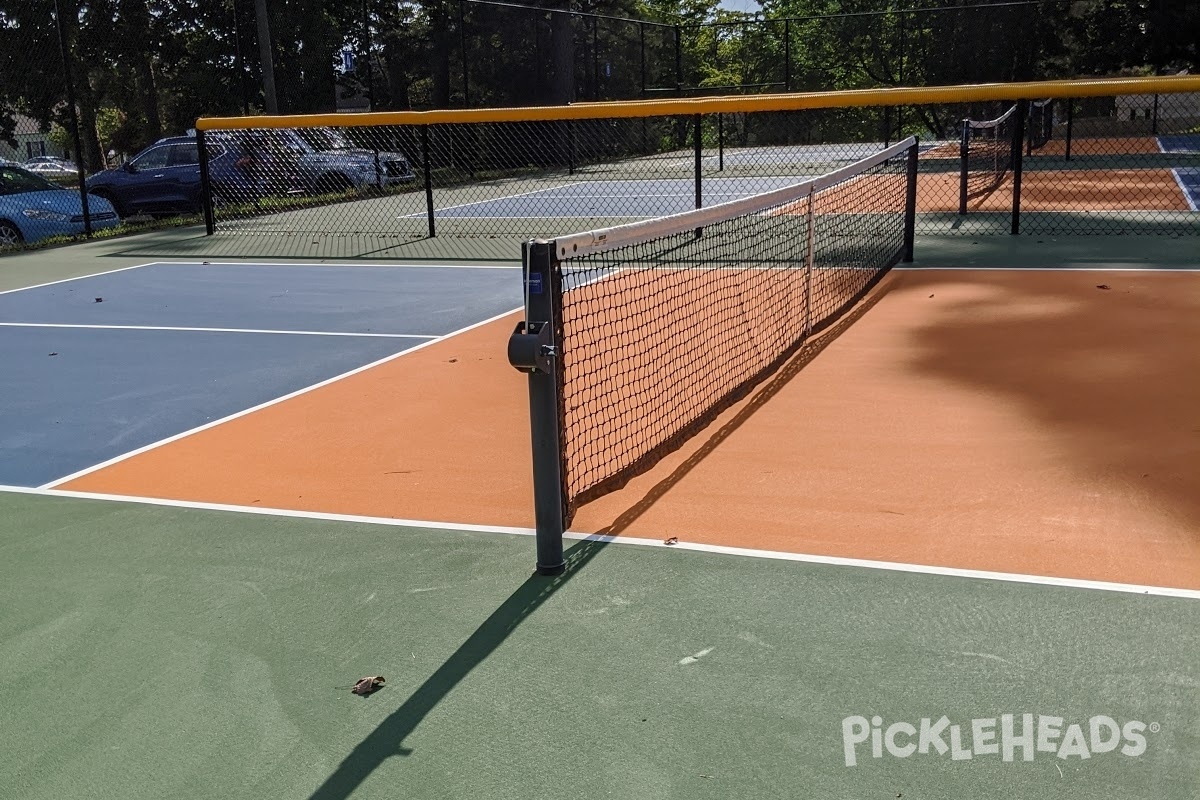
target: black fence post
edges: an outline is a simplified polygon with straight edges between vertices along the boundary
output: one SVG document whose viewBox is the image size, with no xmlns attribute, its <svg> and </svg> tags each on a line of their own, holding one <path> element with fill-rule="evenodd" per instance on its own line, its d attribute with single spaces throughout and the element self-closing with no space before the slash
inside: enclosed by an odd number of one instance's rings
<svg viewBox="0 0 1200 800">
<path fill-rule="evenodd" d="M 599 100 L 600 94 L 600 80 L 599 57 L 598 50 L 599 46 L 598 33 L 598 18 L 592 17 L 592 45 L 593 67 L 593 87 L 592 100 Z"/>
<path fill-rule="evenodd" d="M 1157 136 L 1158 132 L 1159 102 L 1159 96 L 1156 92 L 1153 101 L 1152 135 Z"/>
<path fill-rule="evenodd" d="M 1012 208 L 1012 219 L 1011 232 L 1014 236 L 1020 232 L 1021 193 L 1023 164 L 1023 143 L 1025 136 L 1025 122 L 1028 114 L 1029 100 L 1020 100 L 1017 104 L 1017 109 L 1014 115 L 1016 120 L 1013 129 L 1011 145 L 1011 152 L 1013 169 Z"/>
<path fill-rule="evenodd" d="M 366 64 L 366 92 L 370 110 L 374 110 L 373 71 L 371 52 L 372 47 L 370 17 L 368 5 L 368 0 L 362 0 L 362 18 L 364 37 L 364 56 Z"/>
<path fill-rule="evenodd" d="M 681 43 L 681 27 L 677 24 L 673 27 L 674 33 L 674 54 L 675 64 L 676 92 L 677 96 L 682 95 L 682 66 Z"/>
<path fill-rule="evenodd" d="M 575 149 L 575 132 L 573 120 L 567 119 L 564 123 L 566 130 L 566 139 L 568 170 L 568 175 L 574 175 L 576 170 Z"/>
<path fill-rule="evenodd" d="M 460 40 L 460 47 L 462 62 L 463 101 L 465 107 L 470 108 L 468 57 L 467 50 L 464 5 L 464 0 L 459 0 L 458 5 L 458 16 Z"/>
<path fill-rule="evenodd" d="M 77 168 L 78 181 L 85 236 L 90 238 L 93 232 L 90 217 L 89 200 L 86 188 L 86 169 L 74 90 L 70 57 L 65 28 L 57 0 L 54 4 L 56 23 L 65 80 L 65 85 Z"/>
<path fill-rule="evenodd" d="M 919 140 L 918 138 L 909 150 L 906 165 L 906 194 L 903 261 L 910 264 L 914 259 L 915 229 L 915 221 L 917 189 Z"/>
<path fill-rule="evenodd" d="M 967 213 L 969 170 L 969 154 L 971 131 L 969 119 L 964 118 L 961 123 L 962 127 L 960 138 L 960 164 L 959 197 L 959 216 Z"/>
<path fill-rule="evenodd" d="M 694 173 L 695 195 L 695 208 L 700 209 L 703 203 L 702 196 L 702 116 L 698 114 L 694 116 Z"/>
<path fill-rule="evenodd" d="M 421 131 L 422 168 L 424 175 L 424 186 L 426 198 L 428 233 L 429 238 L 436 238 L 435 218 L 433 198 L 431 160 L 429 138 L 429 125 L 422 125 Z"/>
<path fill-rule="evenodd" d="M 717 120 L 718 144 L 718 171 L 724 171 L 724 153 L 725 145 L 723 121 L 723 113 L 718 113 L 716 118 Z"/>
<path fill-rule="evenodd" d="M 784 23 L 784 84 L 785 92 L 791 92 L 791 70 L 792 72 L 790 45 L 790 18 L 785 18 Z"/>
<path fill-rule="evenodd" d="M 197 128 L 198 163 L 200 172 L 201 204 L 205 227 L 206 235 L 211 236 L 215 234 L 215 218 L 209 170 L 209 164 L 207 151 L 205 131 Z"/>
<path fill-rule="evenodd" d="M 1071 153 L 1073 126 L 1073 113 L 1074 103 L 1073 99 L 1068 98 L 1066 101 L 1067 109 L 1067 117 L 1065 143 L 1065 156 L 1064 160 L 1069 162 L 1071 159 Z"/>
<path fill-rule="evenodd" d="M 646 93 L 647 82 L 646 63 L 645 28 L 644 23 L 638 22 L 639 36 L 640 64 L 639 66 L 640 80 L 640 93 L 643 98 Z"/>
</svg>

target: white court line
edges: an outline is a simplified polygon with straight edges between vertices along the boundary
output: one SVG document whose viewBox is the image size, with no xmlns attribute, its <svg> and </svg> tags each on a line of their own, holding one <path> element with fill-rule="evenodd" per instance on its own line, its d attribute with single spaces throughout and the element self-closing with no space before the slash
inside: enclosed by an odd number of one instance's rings
<svg viewBox="0 0 1200 800">
<path fill-rule="evenodd" d="M 83 275 L 52 281 L 45 283 L 5 290 L 0 290 L 0 295 L 13 293 L 35 289 L 112 274 L 152 266 L 167 262 L 151 262 Z"/>
<path fill-rule="evenodd" d="M 50 489 L 73 480 L 154 449 L 291 399 L 410 354 L 442 341 L 506 317 L 523 310 L 516 308 L 449 333 L 423 342 L 413 347 L 276 398 L 141 447 L 42 485 L 39 489 Z"/>
<path fill-rule="evenodd" d="M 287 330 L 196 327 L 86 324 L 0 322 L 0 327 L 23 328 L 80 329 L 195 332 L 237 333 L 242 334 L 267 334 L 313 336 L 387 338 L 416 339 L 436 339 L 441 337 L 434 335 L 427 335 L 357 332 L 339 332 Z"/>
<path fill-rule="evenodd" d="M 444 211 L 497 201 L 506 200 L 533 195 L 541 192 L 590 183 L 585 181 L 576 181 L 549 187 L 545 187 L 515 194 L 443 207 L 435 208 L 435 214 L 440 211 Z M 408 219 L 426 217 L 427 211 L 400 216 L 395 219 Z"/>
<path fill-rule="evenodd" d="M 466 264 L 460 263 L 442 264 L 438 263 L 422 264 L 414 264 L 330 262 L 314 262 L 308 261 L 291 263 L 277 262 L 231 261 L 180 261 L 176 262 L 156 262 L 154 263 L 178 266 L 224 266 L 278 268 L 303 267 L 326 267 L 380 269 L 446 269 L 469 270 L 473 269 L 490 270 L 520 270 L 521 266 L 512 264 Z"/>
<path fill-rule="evenodd" d="M 1184 183 L 1177 168 L 1172 168 L 1172 174 L 1191 211 L 1195 212 L 1200 211 L 1188 188 Z"/>
<path fill-rule="evenodd" d="M 990 571 L 765 550 L 685 542 L 669 545 L 657 539 L 568 532 L 563 538 L 578 541 L 592 541 L 743 557 L 887 571 L 1056 587 L 1200 600 L 1200 590 Z M 135 504 L 293 518 L 417 528 L 532 536 L 536 533 L 530 528 L 473 524 L 316 512 L 97 493 L 0 485 L 0 492 L 6 493 L 130 503 Z"/>
<path fill-rule="evenodd" d="M 1151 267 L 1085 266 L 1040 267 L 957 266 L 944 266 L 896 265 L 892 271 L 931 271 L 1002 272 L 1140 272 L 1163 273 L 1187 273 L 1200 272 L 1200 267 Z"/>
</svg>

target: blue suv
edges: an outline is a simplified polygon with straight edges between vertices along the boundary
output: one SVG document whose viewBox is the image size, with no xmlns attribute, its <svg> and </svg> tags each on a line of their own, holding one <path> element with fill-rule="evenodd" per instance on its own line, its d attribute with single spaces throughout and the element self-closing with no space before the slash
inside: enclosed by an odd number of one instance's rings
<svg viewBox="0 0 1200 800">
<path fill-rule="evenodd" d="M 119 167 L 94 174 L 86 179 L 87 192 L 110 201 L 122 218 L 137 215 L 157 216 L 196 213 L 202 210 L 198 141 L 192 135 L 163 138 Z M 207 144 L 210 185 L 215 205 L 256 201 L 264 196 L 295 191 L 297 183 L 295 165 L 276 149 L 248 137 L 230 138 Z"/>
</svg>

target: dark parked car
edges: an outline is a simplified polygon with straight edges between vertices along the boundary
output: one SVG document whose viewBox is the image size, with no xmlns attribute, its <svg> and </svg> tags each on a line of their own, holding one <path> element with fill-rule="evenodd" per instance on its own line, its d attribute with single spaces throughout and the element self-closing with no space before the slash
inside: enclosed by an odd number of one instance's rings
<svg viewBox="0 0 1200 800">
<path fill-rule="evenodd" d="M 86 182 L 88 192 L 108 199 L 123 217 L 144 214 L 151 216 L 201 212 L 202 208 L 198 143 L 192 135 L 161 139 L 118 168 L 103 171 L 89 177 Z M 210 182 L 214 205 L 257 201 L 264 196 L 285 193 L 294 189 L 297 181 L 295 167 L 286 154 L 281 154 L 262 140 L 248 136 L 230 137 L 207 145 Z"/>
</svg>

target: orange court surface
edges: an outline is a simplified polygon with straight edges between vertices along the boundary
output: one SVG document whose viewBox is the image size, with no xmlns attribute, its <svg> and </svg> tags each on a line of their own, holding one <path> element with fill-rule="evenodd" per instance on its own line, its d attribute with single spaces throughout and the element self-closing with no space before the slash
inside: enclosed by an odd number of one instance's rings
<svg viewBox="0 0 1200 800">
<path fill-rule="evenodd" d="M 776 376 L 648 473 L 579 510 L 571 530 L 733 547 L 1200 590 L 1200 331 L 1200 274 L 1190 271 L 1007 269 L 896 269 L 844 322 L 811 342 Z M 526 380 L 504 360 L 505 341 L 519 316 L 514 313 L 306 393 L 164 444 L 53 487 L 62 490 L 230 505 L 493 526 L 527 527 L 533 524 Z"/>
</svg>

